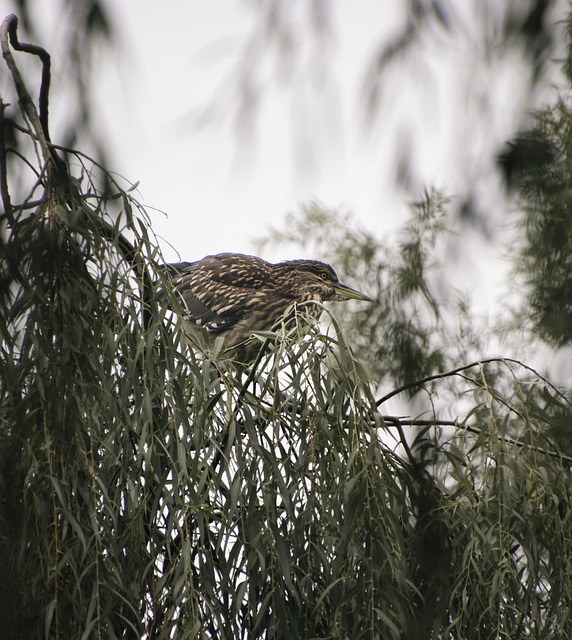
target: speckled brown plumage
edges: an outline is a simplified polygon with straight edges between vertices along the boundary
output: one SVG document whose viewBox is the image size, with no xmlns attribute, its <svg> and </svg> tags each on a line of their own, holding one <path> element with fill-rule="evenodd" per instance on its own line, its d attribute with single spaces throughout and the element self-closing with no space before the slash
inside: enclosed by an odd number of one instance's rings
<svg viewBox="0 0 572 640">
<path fill-rule="evenodd" d="M 291 305 L 314 300 L 320 302 L 354 299 L 361 300 L 371 300 L 367 296 L 340 283 L 336 274 L 330 265 L 315 260 L 295 260 L 273 264 L 254 256 L 232 253 L 222 253 L 208 256 L 196 262 L 185 262 L 168 265 L 172 275 L 173 284 L 183 300 L 189 322 L 198 329 L 205 329 L 212 338 L 222 334 L 226 340 L 227 348 L 232 349 L 248 340 L 253 332 L 272 329 Z M 309 310 L 317 317 L 322 309 L 316 305 Z"/>
</svg>

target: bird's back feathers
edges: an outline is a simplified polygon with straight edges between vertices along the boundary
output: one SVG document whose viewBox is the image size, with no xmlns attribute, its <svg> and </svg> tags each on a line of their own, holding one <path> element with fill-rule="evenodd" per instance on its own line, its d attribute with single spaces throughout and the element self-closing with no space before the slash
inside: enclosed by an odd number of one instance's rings
<svg viewBox="0 0 572 640">
<path fill-rule="evenodd" d="M 184 262 L 168 265 L 174 286 L 181 297 L 186 310 L 188 322 L 194 330 L 205 331 L 211 336 L 224 335 L 228 349 L 247 342 L 253 332 L 271 330 L 280 321 L 287 309 L 296 303 L 319 302 L 327 300 L 369 299 L 362 294 L 340 283 L 332 267 L 322 262 L 311 260 L 296 260 L 273 264 L 254 256 L 232 253 L 223 253 L 216 255 L 210 255 L 196 262 Z M 321 306 L 311 304 L 306 307 L 309 313 L 317 318 L 321 311 Z"/>
</svg>

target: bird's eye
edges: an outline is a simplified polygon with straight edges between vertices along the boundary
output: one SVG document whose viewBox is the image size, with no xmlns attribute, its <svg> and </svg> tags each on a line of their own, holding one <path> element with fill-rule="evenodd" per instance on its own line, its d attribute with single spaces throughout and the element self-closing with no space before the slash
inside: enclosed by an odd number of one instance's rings
<svg viewBox="0 0 572 640">
<path fill-rule="evenodd" d="M 330 278 L 330 274 L 325 270 L 324 270 L 320 272 L 319 276 L 324 280 L 329 280 Z"/>
</svg>

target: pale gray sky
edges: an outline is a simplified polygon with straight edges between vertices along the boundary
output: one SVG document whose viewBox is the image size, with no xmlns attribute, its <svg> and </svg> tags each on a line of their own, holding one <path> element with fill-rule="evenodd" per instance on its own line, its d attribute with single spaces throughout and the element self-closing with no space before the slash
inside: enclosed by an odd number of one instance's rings
<svg viewBox="0 0 572 640">
<path fill-rule="evenodd" d="M 372 228 L 397 225 L 399 218 L 385 205 L 380 177 L 384 155 L 358 125 L 360 84 L 389 12 L 373 0 L 361 0 L 351 3 L 335 2 L 332 51 L 335 63 L 330 76 L 315 77 L 305 68 L 293 69 L 293 91 L 271 81 L 264 95 L 254 135 L 246 141 L 235 134 L 233 119 L 238 99 L 227 82 L 239 62 L 255 16 L 246 2 L 227 0 L 209 2 L 166 0 L 158 11 L 156 2 L 145 0 L 136 3 L 118 1 L 112 5 L 125 32 L 125 58 L 103 72 L 104 94 L 116 98 L 109 101 L 104 121 L 117 145 L 117 165 L 132 180 L 140 180 L 140 191 L 146 203 L 166 211 L 168 218 L 154 217 L 154 228 L 187 259 L 222 250 L 253 251 L 252 238 L 260 236 L 268 223 L 276 222 L 301 203 L 315 197 L 330 206 L 346 205 Z M 213 98 L 217 95 L 212 124 L 201 129 L 192 128 L 197 115 Z M 262 71 L 271 77 L 272 61 Z"/>
</svg>

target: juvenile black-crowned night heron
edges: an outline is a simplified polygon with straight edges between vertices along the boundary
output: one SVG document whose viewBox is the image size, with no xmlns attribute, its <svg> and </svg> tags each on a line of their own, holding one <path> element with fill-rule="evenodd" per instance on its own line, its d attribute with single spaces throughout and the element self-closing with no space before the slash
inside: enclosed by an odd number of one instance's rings
<svg viewBox="0 0 572 640">
<path fill-rule="evenodd" d="M 256 355 L 256 343 L 253 349 L 248 347 L 249 339 L 254 332 L 271 330 L 280 322 L 287 309 L 298 303 L 311 303 L 304 306 L 313 317 L 317 318 L 323 309 L 318 305 L 312 305 L 311 301 L 319 302 L 352 300 L 372 301 L 368 296 L 339 282 L 337 275 L 330 265 L 314 260 L 294 260 L 273 264 L 254 256 L 232 253 L 222 253 L 217 255 L 210 255 L 196 262 L 184 262 L 168 265 L 174 286 L 182 298 L 189 324 L 199 333 L 206 331 L 211 340 L 219 336 L 224 336 L 227 349 L 237 354 L 240 361 L 247 362 Z"/>
</svg>

